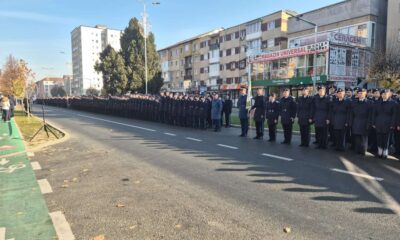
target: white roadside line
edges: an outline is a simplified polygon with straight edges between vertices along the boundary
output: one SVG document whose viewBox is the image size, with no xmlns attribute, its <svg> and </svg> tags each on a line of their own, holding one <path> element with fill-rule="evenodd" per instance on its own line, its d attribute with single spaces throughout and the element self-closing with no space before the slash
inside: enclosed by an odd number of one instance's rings
<svg viewBox="0 0 400 240">
<path fill-rule="evenodd" d="M 32 169 L 36 171 L 37 170 L 41 170 L 42 169 L 39 163 L 37 162 L 31 162 Z"/>
<path fill-rule="evenodd" d="M 148 128 L 137 126 L 129 124 L 122 123 L 114 121 L 104 119 L 100 118 L 94 117 L 89 116 L 80 114 L 75 114 L 78 116 L 79 116 L 91 119 L 98 120 L 105 122 L 111 123 L 123 126 L 139 129 L 152 132 L 155 132 L 156 130 Z"/>
<path fill-rule="evenodd" d="M 40 179 L 39 181 L 38 179 L 38 183 L 41 191 L 42 193 L 43 194 L 52 193 L 53 191 L 48 181 L 46 180 L 48 179 Z"/>
<path fill-rule="evenodd" d="M 176 134 L 166 132 L 163 134 L 170 136 L 176 136 Z"/>
<path fill-rule="evenodd" d="M 50 213 L 49 214 L 51 218 L 55 229 L 59 240 L 75 240 L 75 236 L 73 234 L 69 224 L 68 223 L 64 215 L 61 211 L 59 211 Z"/>
<path fill-rule="evenodd" d="M 238 149 L 240 148 L 232 146 L 221 144 L 216 144 L 221 147 L 237 150 Z"/>
<path fill-rule="evenodd" d="M 269 154 L 265 153 L 263 153 L 262 156 L 273 158 L 286 161 L 294 161 L 294 159 L 289 158 L 276 155 Z"/>
<path fill-rule="evenodd" d="M 384 179 L 379 177 L 375 177 L 367 174 L 363 174 L 349 171 L 344 170 L 335 168 L 331 168 L 331 171 L 342 173 L 355 176 L 364 178 L 372 180 L 381 181 L 385 180 Z"/>
<path fill-rule="evenodd" d="M 199 142 L 203 142 L 201 141 L 203 140 L 194 138 L 188 137 L 185 138 L 188 140 Z"/>
<path fill-rule="evenodd" d="M 400 175 L 400 169 L 397 169 L 391 166 L 385 165 L 383 165 L 384 167 Z"/>
<path fill-rule="evenodd" d="M 6 230 L 5 228 L 0 228 L 0 240 L 5 240 L 5 236 Z"/>
</svg>

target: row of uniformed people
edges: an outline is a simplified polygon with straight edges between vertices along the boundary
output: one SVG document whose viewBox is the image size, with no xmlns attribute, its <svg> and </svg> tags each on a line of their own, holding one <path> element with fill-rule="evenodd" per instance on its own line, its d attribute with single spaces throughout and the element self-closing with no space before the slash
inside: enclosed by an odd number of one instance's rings
<svg viewBox="0 0 400 240">
<path fill-rule="evenodd" d="M 350 89 L 338 89 L 328 95 L 325 87 L 319 85 L 318 94 L 312 96 L 308 87 L 302 88 L 302 95 L 296 100 L 290 95 L 290 89 L 284 89 L 282 98 L 278 99 L 274 92 L 266 100 L 263 89 L 258 90 L 251 108 L 256 127 L 256 139 L 263 139 L 264 123 L 266 119 L 269 130 L 269 141 L 276 141 L 276 128 L 279 118 L 285 135 L 282 144 L 291 144 L 292 128 L 296 118 L 300 129 L 301 141 L 300 147 L 309 147 L 311 139 L 311 126 L 314 125 L 315 131 L 315 143 L 319 149 L 326 149 L 330 139 L 338 152 L 346 150 L 346 144 L 350 144 L 357 153 L 365 155 L 368 150 L 384 158 L 388 157 L 390 144 L 394 144 L 397 154 L 400 150 L 400 109 L 399 98 L 393 95 L 392 91 L 388 89 L 380 91 L 374 89 L 368 99 L 366 89 L 355 89 L 355 96 Z M 247 110 L 245 102 L 247 97 L 245 88 L 243 89 L 239 101 L 239 114 L 242 126 L 242 136 L 247 136 L 248 123 Z"/>
</svg>

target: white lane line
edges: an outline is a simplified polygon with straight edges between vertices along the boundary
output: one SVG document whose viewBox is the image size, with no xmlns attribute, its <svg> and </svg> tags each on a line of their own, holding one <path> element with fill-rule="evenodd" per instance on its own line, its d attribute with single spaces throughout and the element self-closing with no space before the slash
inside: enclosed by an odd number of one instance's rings
<svg viewBox="0 0 400 240">
<path fill-rule="evenodd" d="M 166 135 L 171 136 L 176 136 L 176 134 L 165 132 L 167 133 L 163 133 Z"/>
<path fill-rule="evenodd" d="M 385 165 L 383 165 L 383 166 L 392 171 L 400 175 L 400 169 L 397 169 L 391 166 Z"/>
<path fill-rule="evenodd" d="M 59 211 L 50 213 L 49 214 L 51 218 L 55 229 L 59 240 L 75 240 L 75 236 L 73 234 L 69 224 L 68 223 L 64 215 L 61 211 Z"/>
<path fill-rule="evenodd" d="M 273 158 L 286 161 L 294 161 L 294 159 L 284 157 L 276 155 L 269 154 L 265 153 L 263 153 L 262 156 Z"/>
<path fill-rule="evenodd" d="M 39 181 L 38 179 L 38 183 L 41 191 L 42 193 L 43 194 L 52 193 L 53 191 L 48 181 L 46 180 L 48 179 L 40 179 Z"/>
<path fill-rule="evenodd" d="M 364 178 L 372 180 L 381 181 L 385 180 L 384 179 L 379 177 L 375 177 L 367 174 L 363 174 L 349 171 L 344 170 L 335 168 L 331 168 L 331 171 L 342 173 L 355 176 Z"/>
<path fill-rule="evenodd" d="M 32 169 L 36 171 L 37 170 L 41 170 L 42 169 L 39 163 L 37 162 L 31 162 Z"/>
<path fill-rule="evenodd" d="M 6 230 L 5 228 L 0 228 L 0 240 L 5 240 L 5 236 Z"/>
<path fill-rule="evenodd" d="M 240 148 L 232 146 L 221 144 L 216 144 L 221 147 L 237 150 L 238 149 Z"/>
<path fill-rule="evenodd" d="M 114 121 L 104 119 L 95 117 L 88 116 L 80 114 L 75 114 L 78 116 L 79 116 L 91 119 L 99 120 L 101 121 L 115 124 L 128 127 L 139 129 L 152 132 L 154 132 L 157 130 L 142 127 L 129 124 L 122 123 Z"/>
<path fill-rule="evenodd" d="M 203 140 L 194 138 L 188 137 L 185 138 L 188 140 L 199 142 L 203 142 L 201 141 Z"/>
</svg>

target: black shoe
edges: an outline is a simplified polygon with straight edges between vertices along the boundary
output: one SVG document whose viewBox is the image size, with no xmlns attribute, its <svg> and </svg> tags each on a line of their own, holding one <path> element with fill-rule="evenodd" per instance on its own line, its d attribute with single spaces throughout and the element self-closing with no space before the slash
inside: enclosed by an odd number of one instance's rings
<svg viewBox="0 0 400 240">
<path fill-rule="evenodd" d="M 282 144 L 290 144 L 288 142 L 284 141 L 282 142 L 280 143 Z"/>
<path fill-rule="evenodd" d="M 277 140 L 273 139 L 269 139 L 268 142 L 275 142 Z"/>
<path fill-rule="evenodd" d="M 259 138 L 261 137 L 257 136 L 252 139 L 256 140 L 261 139 Z"/>
<path fill-rule="evenodd" d="M 244 137 L 246 135 L 242 134 L 240 135 L 238 136 L 240 137 Z"/>
</svg>

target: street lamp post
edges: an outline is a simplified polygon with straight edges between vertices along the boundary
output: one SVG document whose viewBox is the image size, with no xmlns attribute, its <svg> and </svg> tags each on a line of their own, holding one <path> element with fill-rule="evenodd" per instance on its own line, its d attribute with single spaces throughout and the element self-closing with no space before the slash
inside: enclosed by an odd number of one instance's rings
<svg viewBox="0 0 400 240">
<path fill-rule="evenodd" d="M 149 27 L 148 22 L 148 16 L 146 10 L 146 0 L 139 0 L 143 5 L 143 14 L 142 23 L 144 39 L 145 63 L 145 93 L 147 96 L 148 92 L 148 67 L 147 60 L 148 62 L 147 55 L 147 39 L 150 25 Z M 160 2 L 152 2 L 153 5 L 160 5 Z"/>
<path fill-rule="evenodd" d="M 314 43 L 315 41 L 314 50 L 314 54 L 313 63 L 314 67 L 313 72 L 313 83 L 314 93 L 316 90 L 317 72 L 317 65 L 316 67 L 317 61 L 317 51 L 318 25 L 315 23 L 307 20 L 299 16 L 294 15 L 290 13 L 286 12 L 289 15 L 295 18 L 299 21 L 300 20 L 314 26 Z"/>
</svg>

